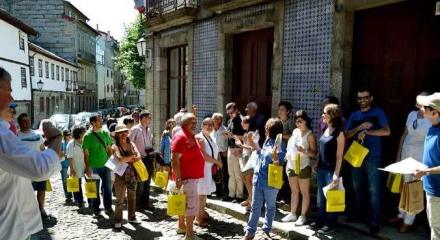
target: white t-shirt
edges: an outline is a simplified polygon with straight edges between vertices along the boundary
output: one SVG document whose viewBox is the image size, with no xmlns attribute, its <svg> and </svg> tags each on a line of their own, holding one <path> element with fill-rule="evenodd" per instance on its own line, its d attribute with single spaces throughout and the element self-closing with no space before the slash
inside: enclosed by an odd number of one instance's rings
<svg viewBox="0 0 440 240">
<path fill-rule="evenodd" d="M 41 146 L 44 142 L 42 135 L 37 132 L 33 130 L 30 130 L 30 132 L 26 133 L 19 131 L 17 134 L 20 139 L 29 147 L 37 151 L 41 151 Z"/>
<path fill-rule="evenodd" d="M 406 123 L 406 127 L 408 133 L 405 138 L 402 147 L 401 158 L 402 160 L 411 157 L 421 162 L 422 162 L 423 158 L 424 143 L 427 133 L 429 129 L 432 125 L 428 119 L 424 118 L 417 118 L 417 111 L 413 111 L 409 113 Z"/>
<path fill-rule="evenodd" d="M 301 146 L 304 150 L 308 151 L 310 147 L 308 143 L 308 137 L 312 132 L 309 130 L 303 137 L 299 128 L 297 128 L 292 132 L 292 136 L 289 138 L 286 153 L 287 165 L 286 165 L 288 169 L 294 169 L 296 159 L 296 155 L 299 154 L 300 156 L 300 169 L 304 169 L 305 168 L 311 164 L 311 160 L 310 157 L 303 153 L 299 153 L 298 150 L 297 146 Z"/>
<path fill-rule="evenodd" d="M 66 151 L 66 155 L 68 159 L 71 158 L 73 159 L 73 165 L 76 173 L 76 177 L 80 178 L 84 176 L 85 169 L 84 156 L 83 150 L 80 144 L 73 139 L 67 144 Z M 69 166 L 68 173 L 70 176 L 70 168 Z"/>
</svg>

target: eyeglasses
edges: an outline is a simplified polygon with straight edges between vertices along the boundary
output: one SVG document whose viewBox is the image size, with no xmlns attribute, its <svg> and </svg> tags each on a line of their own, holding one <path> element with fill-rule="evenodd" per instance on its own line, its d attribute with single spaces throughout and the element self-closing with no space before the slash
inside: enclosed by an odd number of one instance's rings
<svg viewBox="0 0 440 240">
<path fill-rule="evenodd" d="M 357 100 L 360 101 L 365 100 L 369 100 L 371 96 L 364 96 L 362 97 L 357 97 Z"/>
<path fill-rule="evenodd" d="M 304 122 L 305 121 L 300 120 L 296 120 L 295 122 L 296 124 L 300 124 Z"/>
</svg>

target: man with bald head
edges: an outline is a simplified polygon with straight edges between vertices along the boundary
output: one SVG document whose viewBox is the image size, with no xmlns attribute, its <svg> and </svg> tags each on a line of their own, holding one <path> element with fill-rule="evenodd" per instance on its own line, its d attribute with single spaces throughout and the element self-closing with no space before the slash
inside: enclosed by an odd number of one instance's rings
<svg viewBox="0 0 440 240">
<path fill-rule="evenodd" d="M 60 161 L 62 136 L 49 120 L 43 120 L 42 124 L 43 128 L 43 132 L 48 142 L 48 148 L 43 151 L 37 151 L 25 145 L 21 141 L 9 128 L 9 123 L 0 118 L 0 192 L 2 193 L 0 197 L 0 239 L 30 239 L 31 235 L 38 232 L 43 229 L 40 213 L 37 201 L 34 196 L 31 181 L 39 181 L 50 178 L 53 174 L 58 173 L 61 169 Z M 6 70 L 0 67 L 0 112 L 8 108 L 13 99 L 11 94 L 12 90 L 11 85 L 11 76 Z"/>
</svg>

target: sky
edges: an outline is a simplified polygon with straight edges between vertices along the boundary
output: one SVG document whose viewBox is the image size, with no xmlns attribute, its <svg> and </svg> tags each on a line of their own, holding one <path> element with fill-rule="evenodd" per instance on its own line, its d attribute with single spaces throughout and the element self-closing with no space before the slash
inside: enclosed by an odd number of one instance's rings
<svg viewBox="0 0 440 240">
<path fill-rule="evenodd" d="M 134 0 L 68 0 L 91 20 L 87 21 L 89 25 L 96 29 L 96 25 L 99 24 L 99 30 L 106 32 L 109 31 L 112 36 L 119 41 L 122 39 L 124 32 L 124 24 L 127 25 L 133 22 L 135 18 L 138 14 L 138 12 L 134 7 Z"/>
</svg>

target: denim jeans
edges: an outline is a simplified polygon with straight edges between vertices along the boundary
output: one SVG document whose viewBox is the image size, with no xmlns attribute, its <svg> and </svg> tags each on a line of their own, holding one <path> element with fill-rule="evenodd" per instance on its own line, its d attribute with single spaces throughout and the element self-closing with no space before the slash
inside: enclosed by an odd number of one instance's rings
<svg viewBox="0 0 440 240">
<path fill-rule="evenodd" d="M 79 192 L 74 192 L 73 195 L 75 202 L 79 204 L 82 204 L 84 200 L 82 188 L 81 185 L 82 187 L 82 180 L 83 179 L 79 178 Z"/>
<path fill-rule="evenodd" d="M 62 182 L 64 193 L 66 199 L 72 199 L 72 193 L 67 191 L 67 172 L 68 168 L 66 168 L 63 166 L 60 172 L 61 174 Z"/>
<path fill-rule="evenodd" d="M 336 213 L 327 213 L 326 210 L 326 199 L 323 192 L 322 188 L 326 186 L 332 182 L 333 180 L 333 175 L 334 171 L 333 170 L 321 169 L 318 168 L 317 173 L 317 188 L 318 192 L 317 193 L 319 199 L 319 203 L 318 208 L 319 208 L 317 217 L 316 222 L 319 225 L 327 225 L 327 226 L 332 228 L 336 227 L 338 214 Z"/>
<path fill-rule="evenodd" d="M 381 176 L 378 169 L 380 166 L 380 159 L 376 158 L 367 157 L 360 168 L 352 168 L 352 178 L 353 188 L 355 195 L 355 202 L 353 216 L 361 216 L 361 210 L 366 207 L 362 205 L 362 186 L 364 185 L 364 181 L 367 181 L 369 194 L 370 194 L 370 204 L 369 213 L 370 225 L 379 226 L 380 224 L 380 180 Z"/>
<path fill-rule="evenodd" d="M 150 189 L 151 179 L 154 172 L 154 159 L 151 157 L 143 157 L 142 160 L 144 164 L 147 169 L 148 175 L 148 180 L 143 182 L 139 182 L 137 183 L 136 196 L 136 204 L 138 208 L 138 209 L 147 208 L 148 208 L 150 203 L 149 202 Z"/>
<path fill-rule="evenodd" d="M 112 205 L 112 188 L 111 173 L 109 169 L 105 167 L 101 168 L 93 168 L 93 173 L 99 175 L 101 180 L 102 180 L 102 184 L 104 191 L 104 205 L 105 209 L 111 209 Z M 95 211 L 99 211 L 100 203 L 100 180 L 96 180 L 97 187 L 96 185 L 97 193 L 97 198 L 92 200 L 93 207 Z"/>
<path fill-rule="evenodd" d="M 259 219 L 261 215 L 261 210 L 264 202 L 266 205 L 265 218 L 263 226 L 263 231 L 267 233 L 271 231 L 272 225 L 276 212 L 276 201 L 277 195 L 279 190 L 268 186 L 264 184 L 257 183 L 252 187 L 254 188 L 253 193 L 253 200 L 252 204 L 251 211 L 246 229 L 249 235 L 254 236 L 256 232 Z"/>
</svg>

